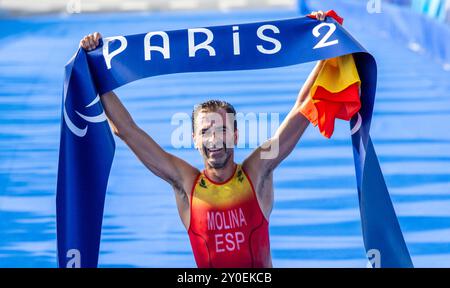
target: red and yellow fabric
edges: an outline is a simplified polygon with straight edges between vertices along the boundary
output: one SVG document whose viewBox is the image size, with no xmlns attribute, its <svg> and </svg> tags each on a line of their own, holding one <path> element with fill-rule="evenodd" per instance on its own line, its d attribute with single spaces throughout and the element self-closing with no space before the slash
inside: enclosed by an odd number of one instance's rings
<svg viewBox="0 0 450 288">
<path fill-rule="evenodd" d="M 325 137 L 329 138 L 333 135 L 335 119 L 337 118 L 348 121 L 358 112 L 361 106 L 360 97 L 360 85 L 361 83 L 352 54 L 339 57 L 326 60 L 310 90 L 310 96 L 306 103 L 302 106 L 301 113 L 315 126 L 319 125 L 319 130 Z"/>
<path fill-rule="evenodd" d="M 320 70 L 318 75 L 310 90 L 310 94 L 308 99 L 301 108 L 301 112 L 314 126 L 318 126 L 320 131 L 325 137 L 330 138 L 334 131 L 334 124 L 336 118 L 348 121 L 358 112 L 361 107 L 360 96 L 360 79 L 353 56 L 350 54 L 339 57 L 325 60 L 324 64 Z M 331 10 L 325 14 L 329 17 L 333 17 L 338 23 L 342 24 L 344 20 Z M 308 16 L 312 18 L 316 17 L 312 15 Z"/>
<path fill-rule="evenodd" d="M 270 250 L 268 223 L 260 207 L 252 184 L 241 165 L 236 165 L 236 169 L 231 178 L 222 183 L 217 183 L 208 178 L 204 172 L 200 173 L 195 183 L 191 195 L 191 218 L 188 233 L 196 263 L 199 268 L 266 268 L 272 266 Z"/>
</svg>

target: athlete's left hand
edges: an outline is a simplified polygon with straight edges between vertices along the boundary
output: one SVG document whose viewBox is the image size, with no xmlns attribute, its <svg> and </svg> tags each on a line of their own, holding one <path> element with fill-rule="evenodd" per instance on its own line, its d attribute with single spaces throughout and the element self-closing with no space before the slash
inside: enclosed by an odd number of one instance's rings
<svg viewBox="0 0 450 288">
<path fill-rule="evenodd" d="M 324 21 L 326 17 L 326 13 L 321 10 L 317 11 L 310 12 L 312 13 L 309 15 L 315 16 L 317 20 Z"/>
</svg>

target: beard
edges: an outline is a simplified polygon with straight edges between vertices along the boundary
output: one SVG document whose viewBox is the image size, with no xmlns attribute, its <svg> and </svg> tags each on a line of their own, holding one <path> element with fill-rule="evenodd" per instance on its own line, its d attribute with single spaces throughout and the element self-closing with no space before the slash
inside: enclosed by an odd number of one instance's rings
<svg viewBox="0 0 450 288">
<path fill-rule="evenodd" d="M 231 158 L 233 148 L 227 148 L 225 143 L 223 143 L 221 148 L 207 148 L 204 144 L 202 149 L 203 151 L 203 156 L 206 161 L 208 166 L 215 169 L 220 169 L 225 167 Z"/>
</svg>

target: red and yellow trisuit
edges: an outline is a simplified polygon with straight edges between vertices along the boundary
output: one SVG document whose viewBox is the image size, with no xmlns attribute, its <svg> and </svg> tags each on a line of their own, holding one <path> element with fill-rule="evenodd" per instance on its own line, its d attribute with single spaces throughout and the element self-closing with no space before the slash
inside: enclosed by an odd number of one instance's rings
<svg viewBox="0 0 450 288">
<path fill-rule="evenodd" d="M 191 195 L 191 218 L 188 232 L 196 263 L 199 268 L 223 268 L 227 267 L 258 268 L 272 267 L 268 227 L 268 223 L 258 203 L 253 185 L 241 165 L 237 165 L 231 179 L 221 183 L 214 182 L 206 176 L 205 172 L 200 173 L 194 183 Z"/>
</svg>

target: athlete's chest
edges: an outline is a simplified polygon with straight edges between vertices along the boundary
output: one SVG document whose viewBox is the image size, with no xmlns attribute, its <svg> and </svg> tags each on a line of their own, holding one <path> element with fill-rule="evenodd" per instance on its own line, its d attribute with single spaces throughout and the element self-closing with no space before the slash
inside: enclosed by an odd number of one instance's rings
<svg viewBox="0 0 450 288">
<path fill-rule="evenodd" d="M 225 183 L 218 184 L 210 181 L 203 175 L 201 175 L 193 191 L 193 204 L 195 204 L 211 208 L 221 209 L 225 209 L 242 206 L 245 203 L 253 201 L 255 197 L 252 186 L 241 170 L 239 170 L 234 177 Z"/>
</svg>

